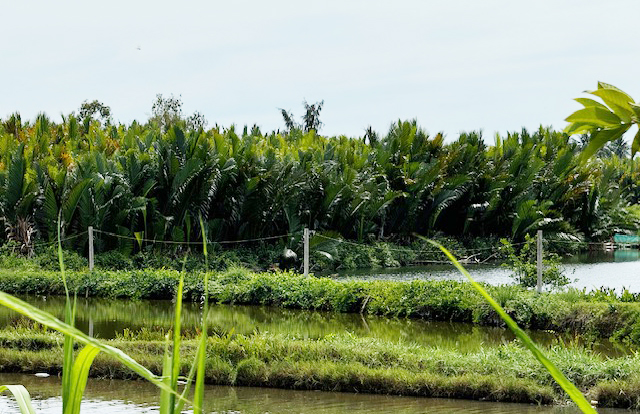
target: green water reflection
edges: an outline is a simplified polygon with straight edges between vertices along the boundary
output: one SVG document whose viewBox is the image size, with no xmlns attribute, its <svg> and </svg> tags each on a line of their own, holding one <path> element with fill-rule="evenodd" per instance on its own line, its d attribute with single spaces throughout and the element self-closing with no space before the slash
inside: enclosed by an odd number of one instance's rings
<svg viewBox="0 0 640 414">
<path fill-rule="evenodd" d="M 363 337 L 373 337 L 393 342 L 402 341 L 427 346 L 454 348 L 464 352 L 475 351 L 487 346 L 497 346 L 514 340 L 513 334 L 504 328 L 484 327 L 466 323 L 432 322 L 418 319 L 390 318 L 367 315 L 295 310 L 270 307 L 218 305 L 211 307 L 208 317 L 213 332 L 222 333 L 233 331 L 242 334 L 250 334 L 257 331 L 291 335 L 300 338 L 317 339 L 328 335 L 349 333 Z M 77 325 L 82 331 L 107 340 L 128 329 L 135 332 L 144 328 L 152 330 L 170 330 L 173 312 L 172 301 L 140 301 L 78 298 Z M 582 340 L 566 336 L 561 337 L 551 332 L 531 331 L 530 334 L 537 343 L 546 346 L 556 343 L 560 340 L 567 345 L 583 346 Z M 62 297 L 25 297 L 27 301 L 62 318 L 64 302 Z M 198 304 L 186 303 L 182 315 L 184 328 L 194 330 L 200 324 L 201 310 Z M 605 341 L 589 345 L 596 351 L 613 356 L 622 355 L 630 351 L 622 346 Z M 22 317 L 5 308 L 0 308 L 0 326 L 19 323 Z"/>
</svg>

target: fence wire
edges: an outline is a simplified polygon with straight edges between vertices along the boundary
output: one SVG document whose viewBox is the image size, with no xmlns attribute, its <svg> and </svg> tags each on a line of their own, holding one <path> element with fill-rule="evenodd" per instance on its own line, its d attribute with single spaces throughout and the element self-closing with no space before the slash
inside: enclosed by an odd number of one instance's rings
<svg viewBox="0 0 640 414">
<path fill-rule="evenodd" d="M 84 231 L 64 238 L 61 238 L 61 243 L 78 238 L 88 233 L 88 231 Z M 52 246 L 57 244 L 59 242 L 56 240 L 48 242 L 37 242 L 33 243 L 33 247 L 37 247 Z"/>
<path fill-rule="evenodd" d="M 418 257 L 422 255 L 438 255 L 442 253 L 439 249 L 415 249 L 411 246 L 405 247 L 362 243 L 329 236 L 318 233 L 312 232 L 310 236 L 331 242 L 365 248 L 409 254 L 414 254 Z M 493 247 L 471 248 L 461 247 L 459 260 L 464 263 L 482 264 L 489 262 L 504 251 L 501 246 L 491 246 Z M 202 241 L 182 241 L 150 239 L 124 235 L 98 229 L 93 229 L 94 233 L 131 241 L 142 243 L 169 245 L 202 246 Z M 281 239 L 302 235 L 295 233 L 286 233 L 281 235 L 235 240 L 210 241 L 209 244 L 232 245 L 261 242 Z M 587 242 L 583 241 L 551 238 L 553 239 L 544 239 L 545 242 L 581 246 L 603 246 L 611 242 Z M 426 264 L 450 264 L 449 260 L 436 260 L 429 258 L 417 258 L 408 262 L 415 265 Z M 63 238 L 62 243 L 86 235 L 89 231 L 85 231 Z M 49 246 L 57 244 L 57 240 L 52 242 L 34 243 L 34 247 Z M 524 246 L 527 242 L 510 243 L 512 247 Z M 487 256 L 482 253 L 493 251 L 495 252 Z"/>
<path fill-rule="evenodd" d="M 141 242 L 156 244 L 183 245 L 197 245 L 202 246 L 202 242 L 183 241 L 161 240 L 150 239 L 121 235 L 116 233 L 95 229 L 94 232 L 103 234 L 118 238 Z M 235 244 L 256 242 L 279 239 L 292 236 L 292 234 L 283 234 L 283 235 L 263 237 L 259 238 L 235 240 L 213 241 L 208 241 L 209 244 Z"/>
</svg>

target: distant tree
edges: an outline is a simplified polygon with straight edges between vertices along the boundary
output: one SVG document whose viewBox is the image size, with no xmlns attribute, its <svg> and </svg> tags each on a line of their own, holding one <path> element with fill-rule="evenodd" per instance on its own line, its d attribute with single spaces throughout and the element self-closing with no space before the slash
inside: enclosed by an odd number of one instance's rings
<svg viewBox="0 0 640 414">
<path fill-rule="evenodd" d="M 111 124 L 111 111 L 110 107 L 97 100 L 90 101 L 86 100 L 80 105 L 78 119 L 79 123 L 79 132 L 81 136 L 88 133 L 90 126 L 93 120 L 97 120 L 107 125 Z"/>
<path fill-rule="evenodd" d="M 584 133 L 586 134 L 581 134 L 576 140 L 576 142 L 580 150 L 584 150 L 587 146 L 589 142 L 589 134 L 588 134 Z"/>
<path fill-rule="evenodd" d="M 97 100 L 89 101 L 85 100 L 81 105 L 79 109 L 79 118 L 82 123 L 87 119 L 96 119 L 101 120 L 106 122 L 110 122 L 111 118 L 111 111 L 110 107 L 105 105 L 101 102 Z M 99 116 L 95 117 L 97 113 Z"/>
<path fill-rule="evenodd" d="M 152 116 L 149 121 L 155 123 L 166 131 L 172 126 L 184 121 L 186 128 L 192 130 L 206 129 L 208 122 L 202 113 L 196 111 L 190 116 L 185 119 L 182 110 L 183 103 L 180 96 L 176 97 L 172 95 L 168 98 L 164 98 L 162 94 L 157 94 L 156 99 L 152 107 Z"/>
<path fill-rule="evenodd" d="M 256 124 L 254 124 L 251 129 L 251 135 L 254 136 L 261 136 L 262 134 L 258 125 Z"/>
<path fill-rule="evenodd" d="M 202 113 L 195 111 L 192 115 L 187 118 L 186 123 L 188 129 L 195 130 L 205 129 L 208 124 L 208 122 Z"/>
<path fill-rule="evenodd" d="M 371 126 L 368 126 L 365 132 L 364 138 L 364 142 L 369 144 L 371 147 L 375 147 L 378 143 L 379 142 L 379 138 L 378 133 L 373 130 Z"/>
<path fill-rule="evenodd" d="M 320 120 L 320 113 L 324 104 L 323 100 L 314 104 L 309 105 L 306 100 L 302 102 L 305 108 L 305 113 L 302 117 L 302 124 L 299 124 L 295 121 L 293 113 L 279 107 L 286 127 L 289 132 L 295 129 L 300 129 L 308 132 L 312 130 L 319 131 L 323 124 Z"/>
<path fill-rule="evenodd" d="M 157 123 L 165 132 L 173 125 L 177 124 L 182 118 L 182 102 L 181 97 L 174 97 L 172 94 L 171 97 L 165 99 L 162 94 L 157 94 L 156 99 L 152 106 L 152 116 L 149 121 Z"/>
<path fill-rule="evenodd" d="M 314 104 L 310 105 L 305 101 L 303 102 L 305 109 L 305 113 L 302 118 L 303 118 L 304 130 L 308 132 L 313 129 L 318 132 L 323 125 L 319 118 L 324 102 L 323 100 Z"/>
<path fill-rule="evenodd" d="M 287 130 L 290 131 L 296 129 L 300 129 L 300 125 L 299 125 L 295 122 L 294 117 L 292 113 L 284 109 L 280 108 L 281 113 L 283 117 Z"/>
<path fill-rule="evenodd" d="M 19 112 L 16 112 L 10 116 L 7 120 L 2 121 L 2 126 L 6 132 L 12 134 L 17 139 L 22 129 L 21 117 Z"/>
<path fill-rule="evenodd" d="M 629 155 L 629 150 L 630 150 L 628 142 L 623 138 L 625 137 L 621 137 L 611 142 L 607 145 L 610 150 L 612 154 L 614 154 L 620 158 L 627 158 Z"/>
</svg>

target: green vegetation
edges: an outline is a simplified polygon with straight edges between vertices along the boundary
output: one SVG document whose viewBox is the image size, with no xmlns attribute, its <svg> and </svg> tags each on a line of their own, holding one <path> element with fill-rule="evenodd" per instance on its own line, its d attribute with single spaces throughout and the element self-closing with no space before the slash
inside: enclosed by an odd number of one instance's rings
<svg viewBox="0 0 640 414">
<path fill-rule="evenodd" d="M 224 272 L 214 272 L 209 275 L 209 298 L 216 303 L 280 306 L 286 308 L 323 310 L 340 312 L 365 313 L 385 316 L 419 318 L 430 320 L 468 322 L 490 326 L 503 326 L 503 322 L 495 312 L 468 283 L 453 281 L 432 281 L 418 280 L 410 282 L 382 281 L 342 281 L 324 277 L 304 277 L 294 273 L 254 273 L 238 267 Z M 640 345 L 640 295 L 625 291 L 617 296 L 614 290 L 605 289 L 589 292 L 572 289 L 565 292 L 539 294 L 518 286 L 484 286 L 487 290 L 520 326 L 527 329 L 549 330 L 592 338 L 611 339 L 633 345 Z M 170 270 L 122 271 L 71 272 L 67 275 L 71 290 L 93 297 L 147 299 L 172 299 L 180 277 L 180 272 Z M 58 273 L 0 270 L 0 290 L 14 294 L 57 295 L 65 291 Z M 199 302 L 203 294 L 202 274 L 186 273 L 184 281 L 184 300 Z"/>
<path fill-rule="evenodd" d="M 632 126 L 640 124 L 640 107 L 628 94 L 612 85 L 598 81 L 597 90 L 587 92 L 601 99 L 603 103 L 587 98 L 575 98 L 578 102 L 582 104 L 584 108 L 577 111 L 565 119 L 570 123 L 564 130 L 569 135 L 588 132 L 590 136 L 589 143 L 582 154 L 585 159 L 600 151 L 607 145 L 614 153 L 616 149 L 624 148 L 623 153 L 628 152 L 628 145 L 625 149 L 623 136 Z M 638 131 L 632 141 L 631 152 L 632 157 L 640 148 L 640 131 Z"/>
<path fill-rule="evenodd" d="M 79 118 L 69 114 L 58 124 L 43 114 L 24 123 L 17 113 L 0 122 L 0 238 L 16 251 L 29 255 L 42 243 L 54 241 L 58 209 L 62 211 L 63 233 L 65 248 L 86 254 L 88 226 L 96 228 L 96 252 L 117 251 L 125 255 L 157 249 L 160 242 L 198 243 L 203 239 L 197 218 L 202 214 L 211 242 L 276 237 L 270 242 L 278 256 L 285 247 L 299 252 L 301 230 L 304 226 L 328 236 L 365 242 L 392 241 L 401 247 L 413 241 L 413 232 L 431 237 L 437 234 L 466 240 L 507 237 L 517 242 L 536 229 L 543 228 L 546 234 L 572 235 L 578 240 L 604 240 L 617 231 L 637 232 L 639 219 L 629 208 L 640 200 L 639 161 L 629 159 L 625 151 L 614 151 L 583 162 L 581 141 L 572 141 L 567 134 L 543 128 L 497 137 L 493 146 L 486 144 L 480 133 L 463 133 L 446 144 L 443 134 L 429 135 L 413 121 L 397 121 L 382 137 L 369 130 L 364 137 L 326 137 L 317 134 L 319 104 L 310 105 L 304 126 L 293 124 L 283 133 L 262 133 L 258 127 L 242 129 L 215 127 L 204 131 L 205 122 L 198 117 L 183 118 L 180 100 L 158 98 L 149 122 L 117 126 L 110 121 L 111 112 L 98 102 L 84 104 Z M 186 246 L 171 244 L 163 249 L 180 257 Z M 359 260 L 344 260 L 335 266 L 354 267 Z"/>
<path fill-rule="evenodd" d="M 77 293 L 72 303 L 64 264 L 60 233 L 62 211 L 58 216 L 57 252 L 60 269 L 60 276 L 66 297 L 65 308 L 65 322 L 61 321 L 52 315 L 0 290 L 0 304 L 34 321 L 63 334 L 62 383 L 62 410 L 64 414 L 79 414 L 89 372 L 95 359 L 101 352 L 158 387 L 161 391 L 160 413 L 165 414 L 182 413 L 195 374 L 194 400 L 191 404 L 194 414 L 200 414 L 202 410 L 207 333 L 207 318 L 203 318 L 199 342 L 191 369 L 186 379 L 186 385 L 179 395 L 178 390 L 178 379 L 181 363 L 180 347 L 181 343 L 181 308 L 184 279 L 184 272 L 180 273 L 176 295 L 173 349 L 169 349 L 170 342 L 167 334 L 162 361 L 162 376 L 157 376 L 119 349 L 109 345 L 83 333 L 74 326 L 76 315 Z M 3 385 L 0 392 L 9 389 L 17 399 L 22 414 L 33 414 L 34 410 L 31 404 L 29 393 L 24 387 Z M 206 260 L 207 255 L 205 231 L 203 226 L 203 252 Z M 203 280 L 205 297 L 208 291 L 208 277 L 206 273 Z M 76 354 L 74 350 L 76 344 L 83 344 L 82 349 Z M 204 299 L 204 311 L 207 311 L 208 297 Z"/>
<path fill-rule="evenodd" d="M 206 382 L 210 384 L 266 386 L 293 389 L 326 390 L 473 399 L 535 403 L 565 402 L 561 391 L 549 374 L 523 346 L 512 344 L 475 352 L 462 352 L 449 348 L 426 347 L 343 335 L 333 335 L 315 340 L 265 333 L 250 335 L 226 335 L 209 337 L 207 344 Z M 546 351 L 549 357 L 588 397 L 599 401 L 599 406 L 640 408 L 640 356 L 634 355 L 611 359 L 581 349 L 567 349 L 558 345 Z M 0 331 L 0 369 L 7 372 L 26 372 L 43 371 L 55 374 L 60 372 L 61 335 L 48 331 L 7 329 Z M 161 372 L 165 338 L 162 333 L 147 331 L 142 333 L 104 342 L 120 349 L 155 372 Z M 133 379 L 136 375 L 116 361 L 105 355 L 99 355 L 92 366 L 91 377 Z M 195 355 L 198 339 L 184 338 L 180 352 L 186 362 Z M 182 364 L 180 373 L 185 376 L 189 371 L 189 364 Z"/>
<path fill-rule="evenodd" d="M 581 294 L 535 295 L 518 287 L 485 287 L 475 282 L 449 251 L 437 242 L 425 240 L 443 251 L 472 284 L 365 282 L 343 282 L 284 274 L 251 274 L 239 268 L 211 276 L 207 259 L 207 234 L 235 239 L 250 236 L 260 240 L 276 234 L 284 246 L 297 247 L 300 227 L 320 229 L 319 237 L 335 242 L 333 234 L 364 240 L 381 239 L 385 233 L 401 240 L 416 231 L 422 234 L 486 235 L 484 228 L 509 229 L 511 238 L 525 241 L 532 230 L 541 228 L 564 235 L 599 238 L 623 228 L 638 230 L 637 212 L 627 208 L 634 192 L 608 183 L 620 181 L 634 166 L 615 157 L 595 176 L 586 162 L 597 149 L 621 136 L 638 118 L 637 108 L 628 94 L 603 83 L 596 92 L 610 108 L 582 99 L 585 109 L 570 116 L 571 132 L 590 131 L 594 134 L 582 155 L 567 136 L 543 129 L 531 136 L 525 131 L 487 149 L 479 135 L 461 135 L 457 142 L 444 146 L 441 134 L 431 139 L 413 123 L 398 123 L 381 142 L 371 130 L 362 141 L 316 137 L 322 103 L 307 106 L 304 133 L 285 110 L 288 133 L 263 136 L 256 127 L 240 141 L 233 128 L 221 134 L 218 128 L 204 132 L 205 120 L 198 114 L 184 122 L 179 100 L 157 98 L 152 119 L 146 126 L 111 126 L 110 109 L 96 101 L 82 105 L 83 129 L 73 115 L 57 126 L 41 114 L 32 128 L 22 126 L 18 115 L 0 124 L 0 212 L 8 248 L 28 256 L 33 255 L 37 231 L 51 239 L 57 233 L 60 280 L 49 274 L 38 279 L 2 278 L 7 290 L 33 293 L 49 284 L 48 295 L 61 290 L 66 297 L 65 323 L 6 292 L 0 292 L 0 304 L 62 334 L 62 398 L 64 414 L 78 413 L 90 368 L 100 353 L 161 388 L 161 413 L 181 412 L 195 375 L 193 413 L 200 413 L 207 367 L 232 366 L 223 349 L 209 350 L 207 318 L 203 318 L 198 340 L 182 348 L 181 313 L 183 295 L 204 299 L 204 313 L 208 312 L 208 301 L 272 304 L 293 307 L 379 313 L 455 320 L 492 318 L 507 325 L 531 353 L 524 353 L 542 364 L 547 381 L 528 381 L 522 373 L 511 378 L 504 372 L 470 372 L 460 375 L 407 369 L 412 361 L 382 343 L 378 351 L 389 364 L 376 362 L 376 350 L 356 342 L 366 361 L 335 342 L 324 350 L 299 344 L 293 350 L 266 340 L 228 335 L 220 339 L 223 345 L 247 353 L 231 370 L 230 383 L 298 387 L 302 378 L 337 389 L 361 387 L 364 391 L 379 392 L 400 387 L 404 394 L 496 398 L 512 401 L 551 402 L 564 390 L 583 412 L 595 412 L 581 391 L 595 393 L 582 381 L 574 383 L 538 348 L 515 321 L 524 319 L 534 326 L 574 326 L 583 321 L 566 311 L 589 310 L 588 335 L 604 336 L 599 328 L 613 330 L 610 335 L 632 342 L 640 333 L 638 303 L 575 301 Z M 160 360 L 162 376 L 157 376 L 120 349 L 88 336 L 74 327 L 76 305 L 69 292 L 79 290 L 105 296 L 156 297 L 177 291 L 172 345 L 167 334 L 161 359 L 151 343 L 143 343 L 142 359 Z M 121 279 L 103 278 L 108 272 L 75 273 L 76 278 L 66 278 L 60 232 L 68 231 L 67 247 L 79 249 L 86 241 L 81 230 L 91 225 L 99 231 L 98 250 L 142 251 L 158 242 L 174 241 L 175 251 L 197 239 L 203 247 L 206 271 L 187 281 L 184 272 L 134 272 L 113 273 Z M 612 396 L 618 383 L 627 379 L 617 370 L 596 376 L 606 404 L 620 402 Z M 25 388 L 0 386 L 17 396 L 22 413 L 33 412 Z M 193 360 L 182 395 L 178 393 L 178 377 L 185 372 L 182 357 L 191 351 Z M 511 249 L 508 256 L 526 272 L 527 250 L 518 255 Z M 36 353 L 56 353 L 51 348 L 28 352 L 28 361 L 38 360 Z M 221 182 L 233 186 L 220 199 L 216 199 Z M 284 349 L 288 359 L 302 352 L 307 357 L 287 361 L 276 351 Z M 9 346 L 0 355 L 10 353 L 12 361 L 22 358 Z M 484 366 L 494 366 L 499 357 L 494 355 Z M 496 301 L 487 290 L 499 289 Z M 98 112 L 106 125 L 92 119 Z M 638 151 L 639 134 L 631 150 Z M 438 371 L 447 366 L 437 360 Z M 430 359 L 422 353 L 420 363 Z"/>
<path fill-rule="evenodd" d="M 536 286 L 537 282 L 536 247 L 536 239 L 526 234 L 524 243 L 517 252 L 512 244 L 505 239 L 501 240 L 504 252 L 507 256 L 503 266 L 511 269 L 514 273 L 514 278 L 517 284 L 521 286 L 531 288 Z M 560 258 L 557 254 L 549 252 L 543 249 L 543 262 L 542 285 L 554 288 L 565 286 L 569 284 L 570 280 L 562 271 L 560 267 Z"/>
<path fill-rule="evenodd" d="M 202 323 L 193 363 L 187 377 L 186 385 L 179 396 L 178 391 L 178 379 L 181 369 L 182 348 L 181 315 L 184 286 L 184 271 L 180 272 L 176 295 L 173 343 L 171 351 L 168 334 L 165 342 L 162 363 L 162 377 L 158 377 L 121 350 L 86 335 L 74 327 L 77 295 L 71 303 L 64 264 L 60 235 L 60 218 L 58 224 L 58 254 L 60 274 L 66 297 L 65 318 L 64 323 L 47 313 L 17 298 L 0 291 L 0 304 L 64 335 L 62 374 L 62 391 L 63 413 L 68 414 L 80 413 L 80 406 L 90 368 L 101 351 L 161 389 L 160 409 L 162 413 L 172 414 L 183 410 L 191 383 L 195 374 L 194 400 L 193 405 L 194 414 L 201 414 L 207 365 L 208 325 L 206 316 L 202 318 Z M 474 290 L 479 293 L 550 374 L 556 384 L 564 390 L 583 412 L 596 412 L 582 393 L 532 341 L 529 337 L 504 310 L 469 274 L 446 248 L 436 242 L 427 241 L 440 249 L 469 280 Z M 235 377 L 251 381 L 257 376 L 262 377 L 265 372 L 265 364 L 257 359 L 239 362 Z M 26 388 L 3 386 L 2 390 L 10 389 L 18 399 L 22 414 L 33 413 Z M 209 288 L 209 275 L 206 271 L 203 278 L 204 316 L 208 314 Z M 444 388 L 446 393 L 452 382 L 447 378 L 444 382 L 434 378 L 427 378 L 427 387 Z M 203 251 L 206 264 L 207 256 L 207 242 L 205 224 L 200 216 L 200 224 L 203 237 Z M 74 342 L 85 344 L 78 354 L 74 355 Z M 334 380 L 337 367 L 331 367 L 326 373 Z M 487 391 L 487 383 L 483 377 L 481 381 L 482 392 Z M 536 390 L 536 401 L 541 401 L 540 391 Z M 468 395 L 468 384 L 463 384 L 467 392 L 460 395 Z M 531 390 L 519 389 L 520 394 Z M 510 384 L 506 387 L 511 390 L 514 384 Z M 354 375 L 349 371 L 348 375 L 351 379 Z M 366 387 L 365 391 L 374 391 Z M 471 395 L 477 395 L 473 389 Z M 297 363 L 294 368 L 301 367 Z"/>
</svg>

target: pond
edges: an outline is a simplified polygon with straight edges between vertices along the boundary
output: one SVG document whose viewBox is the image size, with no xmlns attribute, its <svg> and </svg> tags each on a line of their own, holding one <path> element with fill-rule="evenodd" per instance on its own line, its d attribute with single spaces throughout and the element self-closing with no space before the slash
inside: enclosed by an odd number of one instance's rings
<svg viewBox="0 0 640 414">
<path fill-rule="evenodd" d="M 260 413 L 285 414 L 369 414 L 374 413 L 421 414 L 427 412 L 447 413 L 540 414 L 578 413 L 578 409 L 571 407 L 558 407 L 446 399 L 408 397 L 364 394 L 282 390 L 278 389 L 238 387 L 206 386 L 204 411 L 209 413 L 230 414 L 256 414 Z M 130 381 L 106 380 L 89 379 L 82 405 L 82 413 L 108 413 L 112 414 L 127 413 L 137 414 L 158 412 L 159 392 L 152 384 L 137 380 L 134 387 Z M 24 384 L 31 393 L 37 413 L 48 414 L 58 414 L 63 410 L 60 396 L 60 381 L 57 377 L 37 378 L 33 375 L 0 373 L 0 384 Z M 1 395 L 0 400 L 0 413 L 19 413 L 17 407 L 9 396 Z M 629 413 L 632 411 L 615 409 L 601 409 L 601 413 L 617 414 Z"/>
<path fill-rule="evenodd" d="M 426 346 L 454 348 L 463 352 L 476 351 L 488 346 L 495 346 L 515 340 L 511 331 L 502 328 L 481 326 L 465 323 L 425 321 L 420 319 L 390 318 L 380 316 L 286 309 L 276 307 L 216 305 L 210 308 L 208 320 L 213 332 L 224 334 L 231 331 L 242 334 L 250 334 L 257 331 L 291 335 L 296 337 L 317 339 L 331 334 L 350 333 L 357 336 L 378 338 L 394 342 L 401 341 Z M 125 330 L 138 331 L 142 329 L 169 331 L 173 316 L 173 303 L 169 301 L 141 301 L 86 298 L 78 298 L 76 326 L 87 334 L 106 339 L 113 338 Z M 40 297 L 32 296 L 22 298 L 36 306 L 61 318 L 64 313 L 64 297 Z M 557 343 L 560 338 L 566 346 L 584 346 L 582 339 L 541 331 L 528 331 L 538 344 L 546 346 Z M 201 310 L 198 304 L 184 303 L 182 317 L 184 329 L 195 329 L 200 324 Z M 617 356 L 629 353 L 631 349 L 608 341 L 588 342 L 592 350 L 611 356 Z M 24 318 L 5 308 L 0 308 L 0 326 L 19 325 Z"/>
<path fill-rule="evenodd" d="M 578 255 L 565 260 L 561 267 L 564 272 L 572 282 L 570 286 L 582 289 L 592 290 L 601 287 L 613 288 L 619 291 L 623 288 L 627 288 L 632 292 L 640 292 L 640 250 L 617 250 L 609 253 L 604 252 Z M 337 272 L 338 276 L 343 277 L 370 280 L 375 279 L 404 280 L 423 279 L 440 279 L 467 280 L 451 264 L 381 269 L 362 269 Z M 497 285 L 513 283 L 512 271 L 500 265 L 492 264 L 464 265 L 476 281 Z"/>
</svg>

